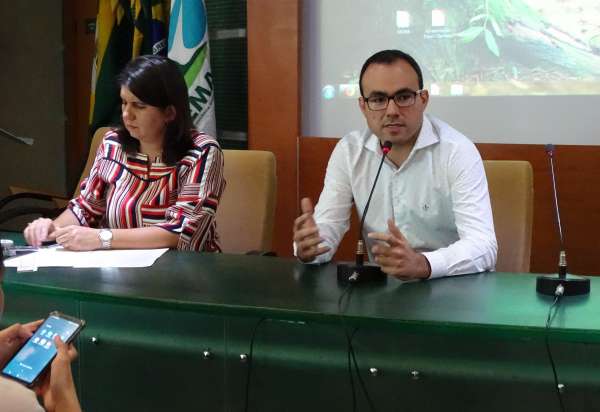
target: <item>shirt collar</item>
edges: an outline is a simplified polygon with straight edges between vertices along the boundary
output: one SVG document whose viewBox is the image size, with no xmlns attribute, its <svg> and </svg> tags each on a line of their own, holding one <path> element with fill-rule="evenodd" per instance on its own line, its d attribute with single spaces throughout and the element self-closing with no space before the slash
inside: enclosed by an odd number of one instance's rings
<svg viewBox="0 0 600 412">
<path fill-rule="evenodd" d="M 427 115 L 423 115 L 423 119 L 422 126 L 414 146 L 411 152 L 438 143 L 440 139 L 438 134 Z M 379 138 L 367 127 L 363 133 L 364 147 L 369 150 L 380 154 L 382 153 Z"/>
<path fill-rule="evenodd" d="M 414 146 L 413 150 L 417 150 L 438 143 L 440 140 L 438 132 L 434 128 L 432 123 L 427 115 L 423 115 L 423 120 L 421 129 Z"/>
</svg>

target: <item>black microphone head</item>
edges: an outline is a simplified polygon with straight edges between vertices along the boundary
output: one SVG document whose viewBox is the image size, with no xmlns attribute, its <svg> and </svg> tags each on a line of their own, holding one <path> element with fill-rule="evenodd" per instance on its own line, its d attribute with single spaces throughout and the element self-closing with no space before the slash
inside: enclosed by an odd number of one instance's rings
<svg viewBox="0 0 600 412">
<path fill-rule="evenodd" d="M 382 151 L 386 156 L 389 151 L 390 151 L 392 146 L 392 142 L 390 141 L 385 141 L 382 146 Z"/>
<path fill-rule="evenodd" d="M 545 146 L 545 150 L 548 155 L 552 156 L 554 154 L 555 146 L 552 144 L 546 144 Z"/>
</svg>

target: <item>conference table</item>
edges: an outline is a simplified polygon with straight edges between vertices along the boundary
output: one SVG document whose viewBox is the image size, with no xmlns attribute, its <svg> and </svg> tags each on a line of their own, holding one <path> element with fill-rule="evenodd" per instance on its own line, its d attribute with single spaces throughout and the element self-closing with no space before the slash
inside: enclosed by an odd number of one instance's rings
<svg viewBox="0 0 600 412">
<path fill-rule="evenodd" d="M 348 286 L 337 282 L 335 264 L 311 266 L 289 258 L 169 251 L 148 268 L 40 268 L 35 272 L 20 272 L 8 267 L 4 275 L 5 309 L 2 325 L 38 319 L 55 309 L 86 320 L 87 325 L 76 342 L 80 355 L 73 368 L 82 406 L 87 411 L 244 411 L 274 411 L 351 411 L 355 403 L 358 411 L 560 411 L 560 406 L 545 342 L 548 338 L 566 411 L 600 411 L 600 301 L 595 298 L 600 282 L 592 277 L 590 296 L 562 298 L 549 330 L 545 326 L 552 298 L 536 295 L 534 274 L 486 273 L 412 282 L 388 278 L 386 282 Z"/>
</svg>

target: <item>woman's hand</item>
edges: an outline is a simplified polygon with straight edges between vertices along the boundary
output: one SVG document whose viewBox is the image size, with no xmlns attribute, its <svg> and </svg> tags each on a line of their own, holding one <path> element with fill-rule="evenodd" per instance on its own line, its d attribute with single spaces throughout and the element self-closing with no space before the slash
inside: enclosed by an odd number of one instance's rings
<svg viewBox="0 0 600 412">
<path fill-rule="evenodd" d="M 101 242 L 99 236 L 99 230 L 87 227 L 74 225 L 56 229 L 54 233 L 57 243 L 67 250 L 80 251 L 84 251 L 95 250 L 101 248 Z"/>
<path fill-rule="evenodd" d="M 14 324 L 7 328 L 0 330 L 0 366 L 4 366 L 10 358 L 23 344 L 28 339 L 29 339 L 41 324 L 44 320 L 39 320 L 25 324 Z"/>
<path fill-rule="evenodd" d="M 37 247 L 39 247 L 43 241 L 50 240 L 54 240 L 54 233 L 56 228 L 52 219 L 44 218 L 38 218 L 28 224 L 24 231 L 24 236 L 28 244 Z"/>
<path fill-rule="evenodd" d="M 60 336 L 55 336 L 54 340 L 57 350 L 57 354 L 51 365 L 50 370 L 36 389 L 37 394 L 42 397 L 45 409 L 49 412 L 60 411 L 60 412 L 69 411 L 81 411 L 78 400 L 70 366 L 71 362 L 77 358 L 77 352 L 72 344 L 67 346 L 60 338 Z"/>
</svg>

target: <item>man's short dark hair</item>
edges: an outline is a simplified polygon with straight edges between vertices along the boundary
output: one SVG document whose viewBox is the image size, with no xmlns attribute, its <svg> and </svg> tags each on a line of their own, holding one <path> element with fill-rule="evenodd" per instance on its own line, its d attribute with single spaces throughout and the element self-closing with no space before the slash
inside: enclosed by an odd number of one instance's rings
<svg viewBox="0 0 600 412">
<path fill-rule="evenodd" d="M 368 67 L 373 64 L 379 64 L 390 65 L 399 60 L 406 61 L 415 71 L 418 77 L 419 89 L 423 89 L 423 79 L 422 72 L 418 64 L 414 58 L 408 54 L 399 50 L 392 49 L 390 50 L 383 50 L 374 54 L 366 60 L 361 69 L 359 80 L 359 85 L 361 96 L 365 97 L 363 93 L 362 80 L 365 72 Z"/>
</svg>

